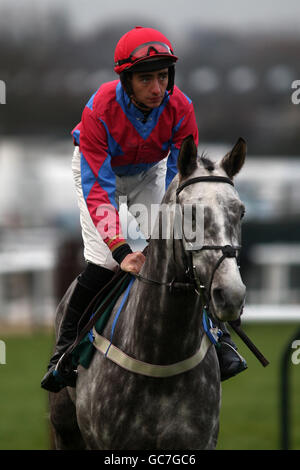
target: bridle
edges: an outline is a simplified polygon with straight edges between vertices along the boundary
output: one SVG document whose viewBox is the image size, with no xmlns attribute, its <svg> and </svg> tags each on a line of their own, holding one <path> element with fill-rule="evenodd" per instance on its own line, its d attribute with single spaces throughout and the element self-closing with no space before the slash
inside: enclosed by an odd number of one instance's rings
<svg viewBox="0 0 300 470">
<path fill-rule="evenodd" d="M 182 251 L 184 259 L 184 264 L 186 268 L 186 274 L 192 281 L 195 287 L 196 293 L 202 297 L 207 308 L 209 306 L 211 299 L 211 290 L 214 277 L 217 270 L 225 258 L 237 258 L 237 254 L 241 248 L 241 246 L 235 246 L 227 245 L 223 246 L 217 245 L 203 245 L 200 250 L 184 250 L 183 239 L 181 236 L 180 241 L 182 247 Z M 207 287 L 201 282 L 194 263 L 193 260 L 193 255 L 195 251 L 204 251 L 207 250 L 222 250 L 222 255 L 218 260 L 214 267 Z M 213 182 L 226 183 L 232 185 L 234 188 L 234 183 L 230 178 L 221 176 L 204 176 L 200 177 L 196 177 L 186 181 L 179 186 L 176 191 L 176 203 L 179 204 L 179 195 L 184 188 L 193 184 L 200 182 Z"/>
<path fill-rule="evenodd" d="M 170 290 L 175 289 L 193 290 L 202 298 L 203 304 L 207 309 L 211 300 L 211 290 L 214 277 L 217 270 L 222 263 L 227 258 L 237 258 L 242 246 L 235 246 L 227 245 L 223 246 L 217 245 L 205 245 L 196 250 L 186 250 L 183 241 L 183 237 L 179 238 L 181 244 L 183 259 L 183 263 L 185 267 L 185 274 L 189 282 L 184 283 L 178 282 L 174 279 L 169 282 L 161 282 L 146 278 L 138 274 L 134 276 L 139 280 L 154 285 L 164 286 L 169 288 Z M 222 250 L 222 255 L 218 260 L 213 269 L 208 285 L 207 287 L 202 283 L 197 272 L 193 259 L 194 252 L 204 251 L 205 250 Z M 234 186 L 233 182 L 230 178 L 221 176 L 201 176 L 192 178 L 179 185 L 176 191 L 176 204 L 179 204 L 179 195 L 183 189 L 193 184 L 200 182 L 213 182 L 226 183 Z M 175 258 L 174 236 L 173 238 L 173 257 Z"/>
</svg>

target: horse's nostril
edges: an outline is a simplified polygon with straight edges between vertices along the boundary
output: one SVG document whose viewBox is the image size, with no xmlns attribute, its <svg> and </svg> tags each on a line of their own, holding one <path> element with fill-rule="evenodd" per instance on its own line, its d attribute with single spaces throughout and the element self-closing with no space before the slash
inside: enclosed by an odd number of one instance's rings
<svg viewBox="0 0 300 470">
<path fill-rule="evenodd" d="M 216 304 L 220 307 L 224 307 L 226 303 L 226 299 L 225 298 L 223 289 L 219 288 L 215 288 L 214 290 L 213 288 L 213 298 Z"/>
</svg>

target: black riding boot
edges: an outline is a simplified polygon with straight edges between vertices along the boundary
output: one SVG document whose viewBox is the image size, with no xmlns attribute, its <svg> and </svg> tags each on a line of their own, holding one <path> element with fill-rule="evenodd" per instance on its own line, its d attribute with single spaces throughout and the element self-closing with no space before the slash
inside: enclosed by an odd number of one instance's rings
<svg viewBox="0 0 300 470">
<path fill-rule="evenodd" d="M 221 378 L 221 382 L 228 379 L 247 369 L 247 364 L 245 360 L 237 351 L 237 347 L 231 338 L 230 334 L 225 324 L 220 322 L 218 326 L 221 330 L 223 334 L 222 335 L 219 342 L 219 347 L 216 348 L 220 368 Z"/>
<path fill-rule="evenodd" d="M 77 372 L 73 370 L 72 364 L 68 361 L 60 368 L 59 362 L 63 355 L 76 339 L 78 323 L 88 305 L 98 292 L 112 279 L 114 272 L 88 262 L 88 265 L 84 272 L 78 277 L 77 282 L 68 304 L 60 325 L 55 351 L 48 366 L 48 371 L 43 378 L 41 383 L 41 387 L 52 392 L 58 392 L 66 386 L 76 387 Z"/>
</svg>

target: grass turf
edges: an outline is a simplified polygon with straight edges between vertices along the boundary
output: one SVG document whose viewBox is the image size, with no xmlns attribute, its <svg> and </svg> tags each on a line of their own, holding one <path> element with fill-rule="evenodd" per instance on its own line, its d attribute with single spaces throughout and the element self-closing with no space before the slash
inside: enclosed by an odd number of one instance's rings
<svg viewBox="0 0 300 470">
<path fill-rule="evenodd" d="M 233 449 L 272 450 L 281 448 L 281 394 L 280 390 L 281 384 L 281 367 L 283 351 L 300 325 L 293 324 L 251 324 L 245 325 L 244 329 L 248 335 L 270 362 L 265 369 L 255 357 L 234 333 L 232 335 L 242 355 L 247 359 L 248 369 L 236 377 L 222 383 L 222 403 L 220 419 L 220 430 L 218 444 L 218 449 Z M 290 445 L 291 449 L 300 449 L 300 409 L 299 404 L 300 376 L 300 365 L 293 365 L 290 359 L 289 365 L 291 412 L 291 440 Z M 291 348 L 291 355 L 295 351 Z"/>
<path fill-rule="evenodd" d="M 249 369 L 236 377 L 222 383 L 222 403 L 220 419 L 220 431 L 217 449 L 280 449 L 280 367 L 283 350 L 298 326 L 294 324 L 246 324 L 243 328 L 271 363 L 265 369 L 233 332 L 233 337 L 237 344 L 241 353 L 247 360 Z M 40 381 L 45 372 L 51 349 L 53 336 L 45 332 L 37 332 L 30 335 L 10 335 L 0 338 L 6 344 L 6 364 L 0 366 L 0 450 L 48 449 L 50 445 L 48 419 L 47 393 L 40 388 Z M 300 365 L 293 365 L 290 361 L 291 393 L 292 408 L 291 417 L 291 449 L 300 449 L 300 411 L 298 395 L 300 388 Z"/>
<path fill-rule="evenodd" d="M 12 450 L 26 450 L 31 449 L 40 450 L 49 448 L 48 405 L 48 393 L 40 388 L 40 380 L 45 373 L 51 350 L 53 337 L 50 333 L 41 332 L 30 335 L 11 335 L 1 338 L 6 344 L 6 365 L 0 365 L 0 449 Z"/>
</svg>

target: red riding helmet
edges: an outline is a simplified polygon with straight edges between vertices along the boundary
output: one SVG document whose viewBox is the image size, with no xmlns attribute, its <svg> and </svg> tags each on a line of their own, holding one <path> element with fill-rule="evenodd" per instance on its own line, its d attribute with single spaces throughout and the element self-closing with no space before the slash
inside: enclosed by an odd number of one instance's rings
<svg viewBox="0 0 300 470">
<path fill-rule="evenodd" d="M 150 66 L 150 62 L 156 69 L 156 61 L 161 68 L 168 67 L 174 64 L 179 58 L 174 55 L 172 46 L 170 42 L 163 34 L 156 30 L 151 28 L 145 28 L 137 25 L 135 28 L 123 35 L 117 44 L 114 56 L 115 65 L 114 69 L 117 74 L 120 74 L 125 71 L 131 71 L 140 70 L 140 67 L 136 65 L 142 63 Z"/>
</svg>

